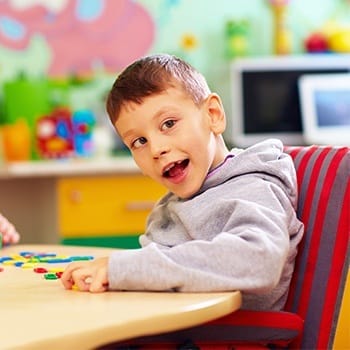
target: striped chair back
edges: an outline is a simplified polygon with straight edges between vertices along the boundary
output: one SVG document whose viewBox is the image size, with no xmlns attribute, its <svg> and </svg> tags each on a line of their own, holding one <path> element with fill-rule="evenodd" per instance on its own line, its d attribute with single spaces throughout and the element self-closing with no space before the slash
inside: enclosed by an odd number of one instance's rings
<svg viewBox="0 0 350 350">
<path fill-rule="evenodd" d="M 328 349 L 332 347 L 345 285 L 346 277 L 349 270 L 349 262 L 350 248 L 349 244 L 350 226 L 350 149 L 346 147 L 312 146 L 308 147 L 286 147 L 286 152 L 290 154 L 294 161 L 297 172 L 299 191 L 298 216 L 305 225 L 305 233 L 299 249 L 295 270 L 285 311 L 296 313 L 304 319 L 304 328 L 303 335 L 294 342 L 292 347 L 300 349 Z"/>
</svg>

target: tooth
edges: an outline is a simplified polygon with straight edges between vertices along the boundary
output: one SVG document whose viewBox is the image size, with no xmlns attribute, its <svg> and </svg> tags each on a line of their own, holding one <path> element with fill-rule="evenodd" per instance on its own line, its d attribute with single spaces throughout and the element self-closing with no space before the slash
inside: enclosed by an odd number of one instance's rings
<svg viewBox="0 0 350 350">
<path fill-rule="evenodd" d="M 168 166 L 165 170 L 165 172 L 170 170 L 171 168 L 175 166 L 173 163 L 172 164 Z"/>
</svg>

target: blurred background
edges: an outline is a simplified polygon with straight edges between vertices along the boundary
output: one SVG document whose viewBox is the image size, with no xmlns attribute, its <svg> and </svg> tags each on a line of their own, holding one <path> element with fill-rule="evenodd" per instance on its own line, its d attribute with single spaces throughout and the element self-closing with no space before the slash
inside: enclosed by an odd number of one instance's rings
<svg viewBox="0 0 350 350">
<path fill-rule="evenodd" d="M 342 53 L 350 51 L 350 0 L 323 0 L 322 5 L 316 0 L 218 0 L 214 2 L 207 0 L 67 0 L 0 0 L 0 122 L 3 127 L 6 151 L 5 158 L 12 160 L 67 157 L 72 155 L 88 156 L 96 152 L 124 149 L 117 137 L 110 134 L 111 129 L 104 110 L 105 96 L 116 76 L 130 62 L 140 56 L 157 52 L 165 52 L 177 55 L 187 60 L 205 75 L 211 88 L 222 96 L 230 121 L 230 87 L 229 66 L 237 57 L 256 57 L 276 55 L 296 55 L 304 53 L 316 54 L 321 52 Z M 17 152 L 13 134 L 21 136 L 21 150 Z"/>
</svg>

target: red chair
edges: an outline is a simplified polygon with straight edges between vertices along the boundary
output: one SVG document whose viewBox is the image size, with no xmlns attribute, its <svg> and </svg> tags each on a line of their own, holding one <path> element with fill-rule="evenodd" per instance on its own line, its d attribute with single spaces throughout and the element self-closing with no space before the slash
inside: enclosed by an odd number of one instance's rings
<svg viewBox="0 0 350 350">
<path fill-rule="evenodd" d="M 305 232 L 296 261 L 296 265 L 285 310 L 279 312 L 273 311 L 255 311 L 239 310 L 227 316 L 200 326 L 156 336 L 144 337 L 127 342 L 137 345 L 136 349 L 198 349 L 202 350 L 229 349 L 259 349 L 263 348 L 280 349 L 331 349 L 333 344 L 349 268 L 350 247 L 349 243 L 350 231 L 350 147 L 311 146 L 309 147 L 286 147 L 285 151 L 293 158 L 297 172 L 299 191 L 298 216 L 305 223 Z M 126 344 L 111 345 L 102 349 L 124 349 Z"/>
</svg>

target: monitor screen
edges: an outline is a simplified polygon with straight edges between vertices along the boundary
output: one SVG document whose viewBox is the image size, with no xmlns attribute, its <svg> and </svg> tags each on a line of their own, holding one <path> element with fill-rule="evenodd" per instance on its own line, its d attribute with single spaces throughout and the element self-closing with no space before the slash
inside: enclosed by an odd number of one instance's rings
<svg viewBox="0 0 350 350">
<path fill-rule="evenodd" d="M 350 73 L 341 73 L 343 74 L 313 75 L 304 75 L 299 80 L 299 90 L 301 105 L 301 112 L 303 128 L 305 140 L 309 143 L 339 145 L 350 145 Z"/>
<path fill-rule="evenodd" d="M 314 92 L 315 108 L 316 108 L 317 124 L 320 127 L 341 126 L 350 125 L 350 89 L 345 91 L 338 89 L 332 90 L 317 90 Z M 349 137 L 350 140 L 350 134 Z"/>
<path fill-rule="evenodd" d="M 305 55 L 285 57 L 255 58 L 237 60 L 232 63 L 232 126 L 231 141 L 235 146 L 244 147 L 270 137 L 275 137 L 290 145 L 305 144 L 301 116 L 301 111 L 298 87 L 298 81 L 301 76 L 313 74 L 346 73 L 350 71 L 350 55 L 330 55 Z"/>
</svg>

